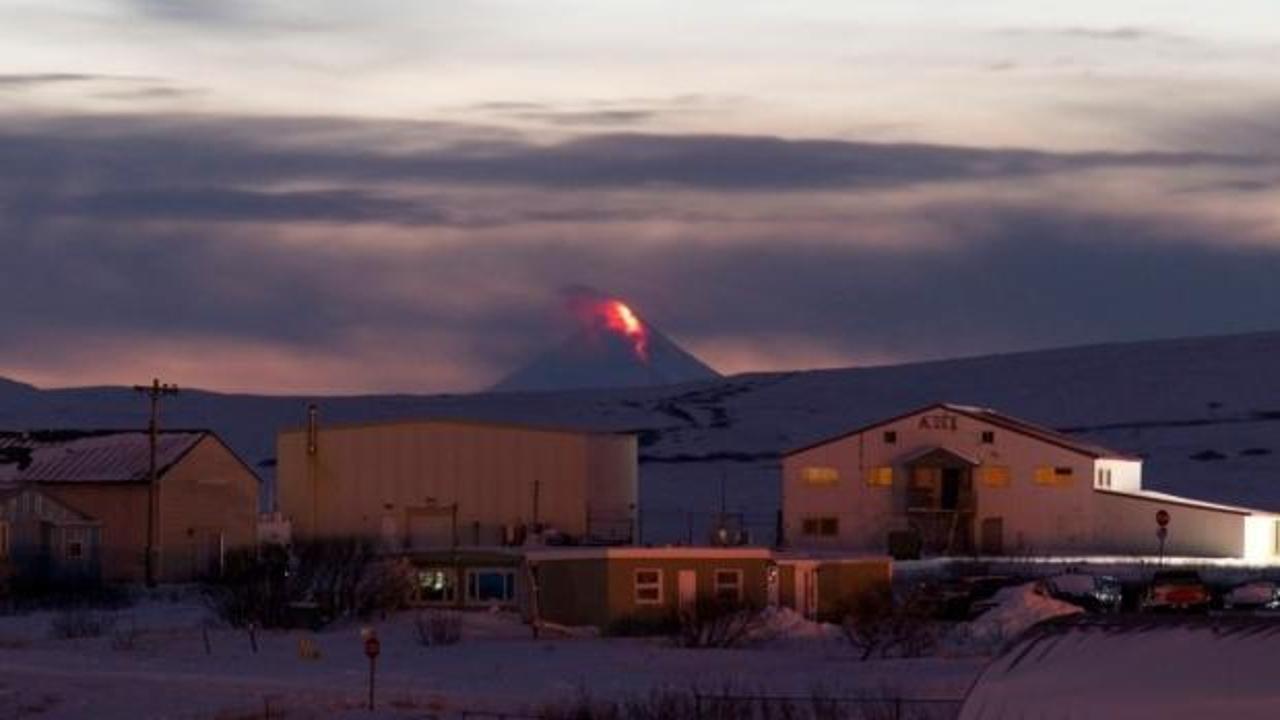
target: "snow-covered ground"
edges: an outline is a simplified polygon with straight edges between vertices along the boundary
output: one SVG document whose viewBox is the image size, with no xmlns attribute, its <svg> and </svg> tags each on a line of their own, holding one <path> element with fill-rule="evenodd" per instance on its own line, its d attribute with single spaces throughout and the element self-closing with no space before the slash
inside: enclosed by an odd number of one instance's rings
<svg viewBox="0 0 1280 720">
<path fill-rule="evenodd" d="M 466 613 L 462 642 L 448 647 L 425 647 L 418 642 L 412 613 L 401 613 L 373 623 L 383 644 L 378 663 L 378 702 L 385 716 L 419 716 L 431 709 L 523 709 L 586 692 L 595 697 L 641 696 L 658 687 L 808 696 L 818 688 L 830 695 L 852 696 L 890 692 L 925 698 L 959 698 L 983 665 L 982 657 L 936 658 L 859 662 L 834 628 L 815 625 L 786 612 L 772 618 L 766 627 L 773 638 L 739 650 L 679 649 L 662 639 L 568 637 L 533 639 L 528 628 L 507 614 Z M 321 632 L 261 632 L 255 654 L 246 632 L 223 628 L 208 629 L 210 652 L 206 652 L 203 629 L 208 615 L 198 602 L 188 599 L 176 603 L 152 599 L 113 613 L 116 627 L 98 638 L 56 639 L 49 633 L 56 611 L 0 617 L 0 717 L 79 718 L 214 718 L 262 717 L 267 706 L 290 717 L 329 717 L 347 710 L 362 718 L 369 664 L 362 652 L 359 624 L 339 625 Z M 315 643 L 319 659 L 300 658 L 301 641 Z"/>
<path fill-rule="evenodd" d="M 988 667 L 977 682 L 960 716 L 962 720 L 1001 720 L 1019 718 L 1066 720 L 1079 718 L 1196 720 L 1213 719 L 1248 720 L 1276 717 L 1280 702 L 1280 689 L 1275 680 L 1275 669 L 1280 663 L 1280 624 L 1268 620 L 1231 618 L 1213 620 L 1170 618 L 1160 621 L 1145 618 L 1138 622 L 1125 618 L 1036 630 Z"/>
</svg>

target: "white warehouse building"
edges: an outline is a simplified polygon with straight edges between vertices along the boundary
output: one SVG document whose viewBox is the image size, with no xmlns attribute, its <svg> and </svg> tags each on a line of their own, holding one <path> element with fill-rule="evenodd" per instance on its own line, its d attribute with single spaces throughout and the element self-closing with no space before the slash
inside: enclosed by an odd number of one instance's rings
<svg viewBox="0 0 1280 720">
<path fill-rule="evenodd" d="M 1170 519 L 1164 552 L 1168 556 L 1227 558 L 1262 564 L 1280 562 L 1280 514 L 1199 501 L 1142 489 L 1142 460 L 983 408 L 937 404 L 855 430 L 785 454 L 783 464 L 783 535 L 786 546 L 801 550 L 878 551 L 918 548 L 925 555 L 1155 555 L 1160 550 L 1155 515 L 1163 509 Z"/>
</svg>

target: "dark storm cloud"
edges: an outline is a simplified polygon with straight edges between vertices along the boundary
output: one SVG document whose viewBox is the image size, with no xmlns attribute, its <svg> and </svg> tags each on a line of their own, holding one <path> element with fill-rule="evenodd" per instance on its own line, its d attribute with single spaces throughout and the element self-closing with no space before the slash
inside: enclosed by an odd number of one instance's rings
<svg viewBox="0 0 1280 720">
<path fill-rule="evenodd" d="M 315 191 L 263 192 L 225 189 L 214 187 L 194 187 L 182 189 L 157 189 L 126 191 L 105 191 L 88 194 L 58 195 L 17 195 L 0 204 L 13 216 L 44 217 L 89 217 L 110 221 L 155 221 L 160 220 L 266 222 L 306 221 L 351 223 L 368 222 L 399 224 L 442 224 L 448 221 L 447 213 L 421 201 L 397 200 L 357 191 Z"/>
<path fill-rule="evenodd" d="M 381 347 L 427 349 L 473 371 L 478 388 L 556 341 L 556 290 L 580 282 L 629 299 L 660 327 L 692 345 L 731 338 L 785 353 L 791 341 L 839 353 L 929 357 L 1106 340 L 1269 328 L 1280 315 L 1280 243 L 1254 226 L 1134 207 L 1122 212 L 1070 202 L 1028 204 L 986 193 L 944 202 L 919 191 L 898 211 L 798 209 L 803 225 L 768 222 L 765 206 L 747 221 L 733 217 L 743 206 L 807 196 L 772 191 L 895 188 L 929 182 L 1016 179 L 1025 187 L 1047 173 L 1103 168 L 1269 169 L 1267 156 L 1199 153 L 1059 154 L 1011 150 L 705 136 L 606 135 L 543 146 L 481 128 L 429 123 L 381 124 L 298 118 L 248 119 L 132 116 L 0 123 L 0 305 L 30 310 L 0 314 L 0 335 L 12 349 L 39 340 L 42 353 L 92 353 L 83 336 L 105 334 L 118 339 L 199 338 L 280 344 L 302 350 L 331 350 L 360 332 Z M 695 189 L 702 215 L 695 224 L 655 195 L 648 204 L 628 201 L 651 186 Z M 439 226 L 477 228 L 462 239 L 430 235 Z M 401 235 L 386 243 L 383 226 L 398 224 Z M 922 232 L 937 242 L 916 243 Z"/>
<path fill-rule="evenodd" d="M 934 182 L 1003 179 L 1100 168 L 1181 168 L 1191 165 L 1256 166 L 1276 163 L 1267 156 L 1174 152 L 1064 154 L 1012 149 L 733 136 L 613 134 L 591 135 L 547 146 L 472 130 L 479 139 L 448 141 L 451 132 L 465 133 L 463 126 L 422 123 L 417 132 L 434 134 L 437 147 L 404 149 L 387 142 L 349 145 L 324 136 L 325 119 L 158 118 L 83 118 L 73 121 L 0 125 L 0 164 L 4 185 L 61 184 L 73 177 L 76 184 L 106 187 L 171 187 L 176 184 L 245 186 L 297 181 L 321 181 L 334 183 L 405 182 L 548 188 L 606 188 L 673 187 L 725 191 L 893 188 Z M 368 133 L 409 134 L 412 126 L 382 128 L 371 122 Z M 347 132 L 359 123 L 330 121 Z M 307 141 L 307 132 L 320 139 Z"/>
<path fill-rule="evenodd" d="M 1133 338 L 1252 330 L 1273 327 L 1280 308 L 1273 278 L 1280 276 L 1280 250 L 1259 244 L 1229 248 L 1206 244 L 1207 239 L 1258 242 L 1253 231 L 1228 224 L 1175 221 L 1156 214 L 1115 214 L 1058 208 L 945 204 L 922 207 L 915 212 L 951 235 L 946 246 L 904 252 L 900 247 L 867 247 L 856 242 L 857 224 L 818 243 L 759 233 L 730 247 L 679 242 L 627 247 L 627 233 L 605 231 L 592 242 L 573 243 L 531 230 L 521 242 L 479 237 L 464 243 L 389 252 L 352 243 L 337 252 L 280 243 L 268 234 L 208 226 L 192 230 L 61 222 L 45 227 L 2 224 L 7 260 L 0 268 L 0 304 L 40 310 L 0 316 L 0 332 L 13 343 L 40 331 L 58 331 L 66 344 L 47 351 L 75 353 L 84 330 L 119 337 L 200 337 L 268 341 L 302 349 L 330 349 L 351 331 L 374 332 L 386 346 L 415 346 L 426 333 L 463 333 L 467 344 L 432 347 L 474 370 L 478 387 L 553 343 L 563 326 L 554 322 L 555 289 L 581 281 L 628 298 L 662 328 L 691 345 L 731 336 L 775 348 L 795 343 L 853 355 L 870 350 L 917 358 Z M 548 303 L 512 302 L 512 294 L 532 299 L 544 296 Z M 805 364 L 799 348 L 794 363 Z"/>
</svg>

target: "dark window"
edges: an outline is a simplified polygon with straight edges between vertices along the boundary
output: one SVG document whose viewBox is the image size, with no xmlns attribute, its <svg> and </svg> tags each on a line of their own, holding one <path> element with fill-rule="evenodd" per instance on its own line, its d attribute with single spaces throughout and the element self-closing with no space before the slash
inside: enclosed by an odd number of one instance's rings
<svg viewBox="0 0 1280 720">
<path fill-rule="evenodd" d="M 802 534 L 809 536 L 834 536 L 838 535 L 838 519 L 834 517 L 817 517 L 815 518 L 805 518 L 802 522 Z"/>
<path fill-rule="evenodd" d="M 66 557 L 69 559 L 79 559 L 83 557 L 83 544 L 79 541 L 69 541 L 66 547 Z"/>
<path fill-rule="evenodd" d="M 1055 475 L 1060 476 L 1069 476 L 1073 475 L 1073 469 L 1070 467 L 1056 467 L 1054 470 Z"/>
<path fill-rule="evenodd" d="M 995 439 L 995 435 L 994 431 L 988 431 L 982 431 L 981 436 L 981 442 L 984 444 L 993 444 Z"/>
<path fill-rule="evenodd" d="M 897 440 L 897 435 L 896 431 L 889 430 L 883 433 L 883 439 L 886 444 L 895 444 Z"/>
</svg>

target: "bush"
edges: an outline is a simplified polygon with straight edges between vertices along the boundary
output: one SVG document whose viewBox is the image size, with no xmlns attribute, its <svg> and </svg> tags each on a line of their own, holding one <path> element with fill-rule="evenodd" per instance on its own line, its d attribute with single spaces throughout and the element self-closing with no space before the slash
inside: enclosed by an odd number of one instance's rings
<svg viewBox="0 0 1280 720">
<path fill-rule="evenodd" d="M 913 593 L 896 600 L 888 590 L 877 590 L 856 595 L 846 600 L 841 628 L 846 639 L 860 654 L 861 659 L 866 660 L 872 657 L 919 657 L 933 650 L 937 642 L 936 627 L 931 619 L 929 603 L 922 593 Z"/>
<path fill-rule="evenodd" d="M 457 611 L 431 610 L 418 613 L 415 618 L 415 626 L 420 644 L 427 646 L 440 646 L 457 644 L 461 640 L 462 630 L 462 617 Z"/>
<path fill-rule="evenodd" d="M 379 558 L 375 543 L 363 539 L 349 538 L 298 543 L 291 550 L 280 546 L 268 546 L 256 551 L 243 551 L 229 556 L 221 579 L 205 588 L 211 603 L 219 617 L 237 628 L 254 624 L 264 628 L 291 627 L 300 623 L 311 626 L 341 617 L 366 617 L 375 612 L 398 609 L 405 606 L 412 590 L 412 567 L 405 561 Z"/>
<path fill-rule="evenodd" d="M 50 628 L 51 636 L 56 639 L 72 639 L 95 638 L 102 636 L 113 629 L 115 624 L 115 616 L 110 614 L 95 611 L 84 607 L 62 610 L 54 615 L 50 622 Z"/>
<path fill-rule="evenodd" d="M 693 611 L 682 611 L 679 616 L 679 631 L 676 637 L 678 646 L 690 648 L 728 648 L 737 647 L 745 643 L 762 628 L 763 622 L 758 609 L 746 603 L 720 600 L 698 601 Z"/>
</svg>

